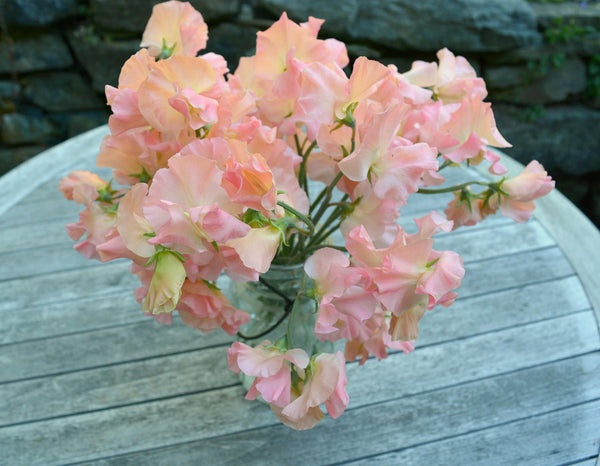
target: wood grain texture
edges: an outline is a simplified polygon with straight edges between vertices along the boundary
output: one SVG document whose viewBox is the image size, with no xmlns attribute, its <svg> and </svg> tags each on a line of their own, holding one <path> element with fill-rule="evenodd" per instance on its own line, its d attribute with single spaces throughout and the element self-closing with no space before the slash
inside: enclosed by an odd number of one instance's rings
<svg viewBox="0 0 600 466">
<path fill-rule="evenodd" d="M 595 311 L 597 323 L 600 329 L 600 275 L 597 270 L 600 262 L 600 232 L 596 226 L 569 200 L 556 188 L 547 196 L 536 201 L 537 208 L 534 215 L 545 227 L 560 246 L 580 277 Z M 523 170 L 523 165 L 497 150 L 502 159 L 502 163 L 507 167 L 511 176 L 519 173 Z"/>
<path fill-rule="evenodd" d="M 594 464 L 600 444 L 600 337 L 594 316 L 595 302 L 588 283 L 576 274 L 593 273 L 576 262 L 583 258 L 594 264 L 594 254 L 565 255 L 555 243 L 557 222 L 568 228 L 578 228 L 577 216 L 568 216 L 570 207 L 554 220 L 542 216 L 521 226 L 497 215 L 476 226 L 436 236 L 435 250 L 455 250 L 463 256 L 467 272 L 456 303 L 449 309 L 437 308 L 424 315 L 416 351 L 408 356 L 393 352 L 387 360 L 347 364 L 350 406 L 339 420 L 325 419 L 315 430 L 297 433 L 279 424 L 264 404 L 246 402 L 236 376 L 227 370 L 226 349 L 232 338 L 221 331 L 204 335 L 183 325 L 176 316 L 173 327 L 161 326 L 142 314 L 132 294 L 139 281 L 129 273 L 127 260 L 103 265 L 80 258 L 64 231 L 64 223 L 76 221 L 81 207 L 64 200 L 57 188 L 59 179 L 73 169 L 93 170 L 95 153 L 106 128 L 99 128 L 63 147 L 63 152 L 46 154 L 0 182 L 0 189 L 17 189 L 16 196 L 0 205 L 0 262 L 0 276 L 0 464 L 56 464 L 80 462 L 95 464 L 331 464 L 351 462 L 363 464 Z M 402 210 L 401 226 L 414 233 L 412 217 L 443 209 L 451 194 L 442 199 L 418 194 Z M 446 170 L 447 185 L 486 177 L 476 170 Z M 38 174 L 31 185 L 16 182 Z M 66 147 L 76 155 L 63 155 Z M 50 157 L 58 164 L 49 168 Z"/>
<path fill-rule="evenodd" d="M 181 445 L 104 460 L 100 464 L 190 465 L 197 464 L 220 464 L 224 465 L 249 464 L 298 464 L 299 457 L 304 464 L 335 464 L 393 450 L 414 447 L 452 437 L 462 436 L 488 427 L 519 421 L 569 407 L 569 401 L 574 397 L 582 403 L 593 401 L 599 396 L 599 372 L 589 368 L 598 366 L 600 355 L 594 354 L 470 382 L 441 389 L 430 387 L 413 396 L 402 396 L 384 403 L 375 403 L 350 409 L 337 420 L 326 419 L 313 430 L 299 433 L 275 424 L 255 430 L 255 423 L 250 421 L 243 432 L 222 436 L 215 432 L 209 439 L 187 443 L 183 440 Z M 575 421 L 591 427 L 597 426 L 598 418 L 585 411 Z M 418 379 L 409 371 L 405 378 L 405 384 L 418 383 Z M 446 464 L 453 461 L 451 457 L 440 463 L 426 461 L 425 464 Z M 432 376 L 444 374 L 444 367 L 439 367 Z M 503 448 L 510 448 L 514 441 L 510 438 Z M 594 430 L 585 434 L 587 439 L 593 436 Z M 310 445 L 309 449 L 300 446 Z"/>
</svg>

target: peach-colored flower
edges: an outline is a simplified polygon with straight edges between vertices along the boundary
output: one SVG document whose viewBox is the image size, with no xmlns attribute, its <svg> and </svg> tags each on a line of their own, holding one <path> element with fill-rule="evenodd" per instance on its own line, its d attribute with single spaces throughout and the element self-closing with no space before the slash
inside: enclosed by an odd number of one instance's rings
<svg viewBox="0 0 600 466">
<path fill-rule="evenodd" d="M 217 122 L 217 101 L 201 94 L 211 89 L 216 82 L 215 72 L 210 63 L 204 59 L 178 55 L 158 62 L 152 67 L 147 79 L 140 86 L 137 92 L 139 109 L 146 120 L 153 128 L 175 139 L 180 132 L 188 127 L 195 130 L 206 124 L 211 124 Z"/>
<path fill-rule="evenodd" d="M 302 381 L 298 381 L 297 392 L 293 392 L 294 398 L 291 403 L 281 409 L 271 406 L 274 413 L 283 423 L 297 430 L 304 430 L 314 427 L 324 416 L 319 406 L 324 403 L 329 415 L 335 419 L 343 413 L 349 401 L 346 391 L 347 380 L 345 370 L 345 360 L 341 351 L 337 351 L 335 354 L 323 353 L 314 358 L 306 373 L 306 378 Z"/>
<path fill-rule="evenodd" d="M 108 182 L 104 180 L 97 175 L 88 171 L 75 171 L 60 180 L 59 188 L 62 192 L 64 197 L 77 203 L 88 206 L 98 198 L 98 190 L 108 186 Z"/>
<path fill-rule="evenodd" d="M 214 286 L 209 286 L 203 281 L 192 282 L 187 279 L 182 286 L 182 294 L 176 307 L 182 320 L 186 325 L 200 330 L 203 332 L 209 332 L 217 328 L 221 328 L 230 335 L 234 335 L 239 330 L 240 326 L 246 323 L 250 320 L 249 314 L 234 307 L 219 289 Z"/>
<path fill-rule="evenodd" d="M 149 54 L 154 57 L 158 57 L 166 53 L 167 57 L 171 55 L 180 55 L 195 56 L 198 51 L 205 48 L 208 38 L 208 28 L 201 14 L 192 7 L 188 2 L 168 1 L 154 6 L 149 20 L 146 26 L 140 47 L 148 47 Z"/>
<path fill-rule="evenodd" d="M 500 189 L 509 195 L 494 194 L 488 202 L 490 210 L 495 210 L 498 206 L 502 214 L 518 222 L 523 222 L 529 219 L 535 207 L 535 203 L 533 201 L 549 193 L 554 188 L 555 183 L 547 173 L 542 165 L 536 161 L 532 161 L 525 168 L 522 173 L 515 177 L 507 180 L 501 184 Z"/>
</svg>

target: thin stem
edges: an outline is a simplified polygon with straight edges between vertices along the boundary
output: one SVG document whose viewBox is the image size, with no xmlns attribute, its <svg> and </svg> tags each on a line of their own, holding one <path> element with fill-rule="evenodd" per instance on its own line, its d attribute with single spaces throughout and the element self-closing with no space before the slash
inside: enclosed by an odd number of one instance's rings
<svg viewBox="0 0 600 466">
<path fill-rule="evenodd" d="M 314 238 L 307 246 L 307 250 L 311 248 L 311 247 L 320 243 L 326 239 L 337 230 L 340 226 L 342 222 L 341 221 L 337 223 L 332 227 L 325 231 L 322 228 L 320 231 Z"/>
<path fill-rule="evenodd" d="M 464 183 L 447 188 L 435 189 L 419 188 L 418 193 L 423 194 L 434 194 L 447 193 L 456 191 L 461 190 L 471 185 L 479 185 L 489 187 L 491 183 L 486 182 L 474 181 L 471 181 Z"/>
<path fill-rule="evenodd" d="M 329 206 L 329 201 L 331 200 L 332 192 L 335 187 L 342 177 L 343 175 L 341 171 L 340 171 L 329 185 L 327 186 L 325 195 L 321 203 L 321 205 L 317 213 L 313 218 L 313 223 L 317 223 L 324 213 Z"/>
<path fill-rule="evenodd" d="M 440 166 L 438 170 L 438 172 L 451 165 L 455 163 L 450 160 L 445 160 Z"/>
<path fill-rule="evenodd" d="M 284 294 L 282 292 L 259 276 L 259 282 L 262 284 L 271 291 L 280 297 L 285 300 L 287 306 L 288 305 L 293 304 L 293 301 Z"/>
<path fill-rule="evenodd" d="M 289 315 L 293 308 L 294 301 L 288 300 L 289 302 L 285 304 L 284 312 L 280 318 L 270 327 L 262 332 L 258 334 L 250 336 L 244 334 L 240 331 L 237 332 L 237 334 L 241 339 L 251 340 L 259 338 L 269 333 L 281 324 L 285 318 Z"/>
<path fill-rule="evenodd" d="M 331 245 L 323 244 L 318 244 L 306 249 L 307 254 L 311 253 L 325 247 L 335 249 L 346 253 L 348 252 L 346 248 L 342 246 Z"/>
<path fill-rule="evenodd" d="M 308 226 L 309 230 L 308 235 L 312 235 L 315 229 L 314 224 L 309 218 L 292 207 L 282 201 L 277 201 L 277 205 L 281 206 L 284 210 L 298 218 Z"/>
</svg>

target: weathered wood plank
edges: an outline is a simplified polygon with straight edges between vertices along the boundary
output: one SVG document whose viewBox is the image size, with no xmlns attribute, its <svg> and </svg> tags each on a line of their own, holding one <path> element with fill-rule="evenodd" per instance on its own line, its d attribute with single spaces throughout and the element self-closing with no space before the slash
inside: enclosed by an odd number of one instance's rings
<svg viewBox="0 0 600 466">
<path fill-rule="evenodd" d="M 49 370 L 49 373 L 88 367 L 92 365 L 102 365 L 104 360 L 97 359 L 99 355 L 103 355 L 110 342 L 124 340 L 136 346 L 143 346 L 143 340 L 147 337 L 143 333 L 137 334 L 134 330 L 138 328 L 143 329 L 152 328 L 152 332 L 157 334 L 153 338 L 160 339 L 160 332 L 167 330 L 160 326 L 154 326 L 154 321 L 151 328 L 145 321 L 135 325 L 122 328 L 113 328 L 79 334 L 56 337 L 51 340 L 24 342 L 0 347 L 0 361 L 6 361 L 6 368 L 3 372 L 4 380 L 11 380 L 48 374 L 37 372 L 41 369 Z M 468 275 L 463 287 L 463 296 L 476 295 L 485 295 L 493 291 L 498 284 L 503 285 L 502 281 L 484 280 L 480 282 L 480 276 L 476 273 Z M 62 365 L 60 370 L 56 364 L 62 364 L 64 348 L 78 355 L 77 362 L 82 365 L 72 368 L 66 368 Z M 475 265 L 487 264 L 486 270 L 490 269 L 496 272 L 505 270 L 504 276 L 509 276 L 510 268 L 503 268 L 494 264 L 498 261 L 503 261 L 505 257 L 500 259 L 475 263 Z M 90 356 L 95 358 L 93 363 L 83 361 L 82 355 L 86 355 L 90 347 L 87 343 L 90 338 L 99 345 Z M 530 271 L 520 279 L 520 287 L 533 277 Z M 554 267 L 547 269 L 550 273 L 561 269 L 554 264 Z M 96 269 L 84 269 L 76 272 L 80 274 Z M 177 330 L 170 329 L 176 340 Z M 39 351 L 43 353 L 46 357 L 38 358 Z M 47 348 L 57 348 L 58 354 Z M 181 327 L 181 332 L 188 332 L 187 328 Z M 76 282 L 81 278 L 78 276 L 73 278 Z M 105 342 L 101 341 L 107 337 L 112 336 Z M 115 306 L 118 310 L 119 303 L 115 302 Z M 105 291 L 102 287 L 96 291 Z M 114 292 L 123 288 L 115 288 Z M 121 272 L 129 275 L 126 270 Z M 553 251 L 549 249 L 540 252 Z M 0 283 L 0 288 L 6 283 Z M 441 311 L 453 312 L 446 309 Z M 65 289 L 58 289 L 64 293 Z M 436 334 L 432 329 L 431 334 Z M 41 350 L 42 345 L 46 350 Z M 49 286 L 54 282 L 50 281 Z"/>
<path fill-rule="evenodd" d="M 523 224 L 510 223 L 495 226 L 495 228 L 474 230 L 464 229 L 436 238 L 434 245 L 435 250 L 451 250 L 459 253 L 465 262 L 480 260 L 501 256 L 554 245 L 554 241 L 539 223 L 534 221 Z"/>
<path fill-rule="evenodd" d="M 78 205 L 73 202 L 51 198 L 51 199 L 37 201 L 32 203 L 18 204 L 0 216 L 0 229 L 5 229 L 17 226 L 24 226 L 35 225 L 40 222 L 46 222 L 54 220 L 64 220 L 65 224 L 78 221 L 78 212 L 83 210 L 82 206 Z"/>
<path fill-rule="evenodd" d="M 18 166 L 3 176 L 0 185 L 0 216 L 7 211 L 42 184 L 49 180 L 64 175 L 79 165 L 86 164 L 97 150 L 103 137 L 108 133 L 108 126 L 104 125 L 77 136 L 61 143 Z"/>
<path fill-rule="evenodd" d="M 407 449 L 399 452 L 376 456 L 371 458 L 350 463 L 350 464 L 391 466 L 396 465 L 444 464 L 495 465 L 517 465 L 582 464 L 577 460 L 597 455 L 600 442 L 600 401 L 597 400 L 570 408 L 500 426 L 496 426 L 474 433 Z M 594 465 L 597 459 L 583 461 Z"/>
<path fill-rule="evenodd" d="M 17 279 L 0 282 L 0 296 L 4 297 L 0 304 L 0 311 L 13 311 L 20 308 L 52 303 L 94 295 L 100 295 L 128 289 L 132 290 L 138 286 L 137 278 L 129 273 L 127 261 L 118 260 L 108 264 L 100 264 L 83 269 L 60 272 L 50 275 L 42 275 L 26 280 Z M 556 247 L 526 252 L 518 255 L 502 257 L 484 261 L 475 261 L 468 264 L 467 273 L 460 290 L 461 295 L 481 294 L 483 290 L 490 292 L 533 282 L 542 281 L 566 276 L 572 273 L 571 267 Z"/>
<path fill-rule="evenodd" d="M 239 384 L 239 377 L 227 368 L 226 345 L 199 350 L 193 350 L 184 353 L 132 362 L 20 382 L 0 384 L 0 426 L 82 413 L 176 396 L 180 396 Z"/>
<path fill-rule="evenodd" d="M 498 292 L 470 297 L 462 296 L 449 308 L 437 307 L 426 313 L 421 321 L 417 346 L 427 345 L 431 343 L 455 339 L 547 319 L 590 308 L 588 299 L 577 277 L 572 276 L 567 278 L 521 286 Z"/>
<path fill-rule="evenodd" d="M 140 305 L 134 299 L 133 290 L 125 290 L 115 293 L 70 300 L 47 305 L 41 304 L 9 312 L 4 312 L 0 321 L 0 345 L 81 332 L 134 323 L 150 319 L 143 315 L 140 309 Z"/>
<path fill-rule="evenodd" d="M 3 369 L 0 375 L 0 383 L 34 377 L 38 377 L 136 360 L 144 359 L 168 354 L 195 350 L 209 346 L 218 345 L 231 341 L 231 337 L 221 330 L 205 334 L 184 325 L 179 319 L 174 319 L 173 326 L 164 326 L 150 319 L 138 323 L 95 331 L 57 337 L 48 340 L 42 339 L 0 347 L 0 365 Z"/>
<path fill-rule="evenodd" d="M 242 458 L 245 464 L 276 464 L 297 463 L 299 455 L 308 455 L 303 461 L 323 464 L 354 459 L 368 455 L 436 440 L 568 407 L 575 400 L 587 401 L 600 397 L 600 372 L 586 370 L 591 357 L 598 363 L 598 354 L 572 359 L 446 388 L 402 397 L 382 404 L 370 404 L 350 409 L 338 420 L 325 419 L 315 430 L 297 433 L 281 425 L 273 425 L 273 418 L 268 409 L 259 403 L 247 403 L 242 400 L 241 388 L 237 387 L 111 410 L 1 429 L 0 446 L 8 461 L 31 464 L 84 461 L 176 444 L 185 444 L 163 450 L 155 450 L 139 456 L 130 456 L 130 464 L 207 464 L 238 464 Z M 372 394 L 383 390 L 373 388 L 372 380 L 362 375 L 362 382 L 369 385 Z M 419 383 L 407 372 L 403 383 Z M 310 450 L 289 448 L 298 444 L 310 445 Z M 120 457 L 113 462 L 126 465 L 127 458 Z M 442 376 L 444 369 L 434 369 L 434 375 Z M 358 381 L 353 380 L 349 388 L 356 387 Z M 179 449 L 187 450 L 182 455 L 177 454 Z"/>
<path fill-rule="evenodd" d="M 122 290 L 132 290 L 139 285 L 139 280 L 129 272 L 129 262 L 121 259 L 108 264 L 93 265 L 82 269 L 69 270 L 48 275 L 37 276 L 27 280 L 17 279 L 0 282 L 0 295 L 3 299 L 0 303 L 0 312 L 7 311 L 14 311 L 24 307 L 37 306 L 44 304 L 48 304 L 95 295 L 99 297 Z"/>
<path fill-rule="evenodd" d="M 565 277 L 573 273 L 571 266 L 566 260 L 559 249 L 554 247 L 545 249 L 530 251 L 513 255 L 500 257 L 489 260 L 473 261 L 465 264 L 466 274 L 458 291 L 461 296 L 479 295 L 495 291 L 499 291 L 526 284 L 545 281 L 561 277 Z"/>
<path fill-rule="evenodd" d="M 73 245 L 66 244 L 49 248 L 31 249 L 7 252 L 0 255 L 0 262 L 6 266 L 0 269 L 0 282 L 8 280 L 24 279 L 28 281 L 33 277 L 71 270 L 78 269 L 92 268 L 97 266 L 97 261 L 92 261 L 87 259 L 77 252 L 73 250 Z"/>
<path fill-rule="evenodd" d="M 75 244 L 68 236 L 65 227 L 66 223 L 62 220 L 51 220 L 46 222 L 38 222 L 35 226 L 29 225 L 22 225 L 0 229 L 0 234 L 3 240 L 0 244 L 0 256 L 8 252 L 16 251 L 35 248 L 37 250 L 58 245 Z M 77 221 L 76 217 L 71 221 Z"/>
<path fill-rule="evenodd" d="M 348 371 L 354 404 L 380 402 L 392 397 L 403 395 L 415 393 L 540 364 L 594 350 L 599 344 L 597 335 L 587 327 L 591 311 L 550 321 L 426 347 L 408 356 L 396 354 L 381 362 L 371 361 L 359 368 L 356 364 L 348 364 Z M 18 382 L 0 384 L 0 425 L 17 423 L 84 412 L 225 386 L 236 382 L 237 378 L 227 370 L 225 345 L 201 351 L 189 351 L 185 353 L 82 371 Z M 147 356 L 143 349 L 133 347 L 131 341 L 139 338 L 153 348 L 154 341 L 144 333 L 133 333 L 138 328 L 133 328 L 130 335 L 122 335 L 128 346 L 125 358 L 137 359 L 136 350 Z M 167 333 L 165 345 L 159 351 L 176 351 L 177 340 Z M 367 380 L 378 380 L 381 386 L 390 388 L 374 395 L 371 386 L 360 381 Z M 407 374 L 417 382 L 405 387 Z M 101 352 L 102 348 L 92 344 L 92 353 Z M 362 391 L 352 385 L 357 381 L 365 387 Z M 547 340 L 551 338 L 555 345 L 549 350 Z M 574 340 L 581 343 L 568 343 Z"/>
</svg>

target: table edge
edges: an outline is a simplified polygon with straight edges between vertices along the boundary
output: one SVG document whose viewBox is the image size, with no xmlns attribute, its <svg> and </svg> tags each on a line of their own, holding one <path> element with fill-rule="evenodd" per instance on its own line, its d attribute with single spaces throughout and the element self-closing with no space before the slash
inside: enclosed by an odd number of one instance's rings
<svg viewBox="0 0 600 466">
<path fill-rule="evenodd" d="M 92 144 L 99 150 L 99 142 L 109 131 L 107 124 L 82 133 L 40 153 L 9 171 L 0 177 L 0 216 L 42 184 L 71 166 L 74 169 L 87 158 L 89 158 L 89 152 L 81 151 L 81 147 L 86 147 Z"/>
<path fill-rule="evenodd" d="M 533 215 L 546 229 L 556 242 L 580 279 L 593 308 L 599 330 L 600 330 L 600 273 L 598 273 L 598 264 L 600 264 L 600 231 L 584 213 L 563 194 L 558 189 L 554 189 L 550 194 L 536 201 L 536 208 Z M 501 163 L 508 169 L 508 176 L 515 176 L 522 172 L 525 166 L 502 151 L 490 148 L 501 157 Z M 489 177 L 488 169 L 480 165 L 475 168 L 481 173 Z"/>
</svg>

